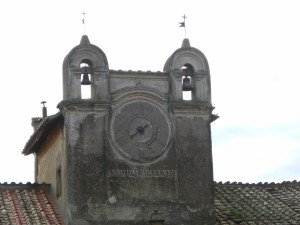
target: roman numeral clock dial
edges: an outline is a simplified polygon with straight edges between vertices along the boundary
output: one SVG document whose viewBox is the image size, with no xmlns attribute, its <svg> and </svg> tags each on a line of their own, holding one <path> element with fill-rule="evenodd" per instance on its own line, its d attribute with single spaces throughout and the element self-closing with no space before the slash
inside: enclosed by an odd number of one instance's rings
<svg viewBox="0 0 300 225">
<path fill-rule="evenodd" d="M 159 105 L 149 101 L 143 100 L 137 101 L 130 101 L 116 107 L 113 112 L 110 127 L 110 141 L 113 148 L 125 158 L 138 163 L 146 163 L 157 159 L 170 147 L 171 131 L 171 125 L 169 117 Z"/>
</svg>

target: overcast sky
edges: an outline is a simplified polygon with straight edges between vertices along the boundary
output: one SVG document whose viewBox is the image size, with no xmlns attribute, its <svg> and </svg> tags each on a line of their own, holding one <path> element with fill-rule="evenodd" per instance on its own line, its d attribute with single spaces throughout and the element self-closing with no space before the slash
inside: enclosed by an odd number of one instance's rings
<svg viewBox="0 0 300 225">
<path fill-rule="evenodd" d="M 101 48 L 107 56 L 110 69 L 162 71 L 165 61 L 180 46 L 184 36 L 184 29 L 178 27 L 183 15 L 186 15 L 187 36 L 192 46 L 197 48 L 204 53 L 208 60 L 210 68 L 212 89 L 212 102 L 220 118 L 212 123 L 212 136 L 214 167 L 214 177 L 215 181 L 260 182 L 276 182 L 300 180 L 300 108 L 298 99 L 300 95 L 300 3 L 296 0 L 208 0 L 204 1 L 198 0 L 159 0 L 143 1 L 139 0 L 79 1 L 72 0 L 68 1 L 13 0 L 1 2 L 0 24 L 1 30 L 0 43 L 1 81 L 1 118 L 0 182 L 34 182 L 33 156 L 22 156 L 21 151 L 32 133 L 31 118 L 43 115 L 41 101 L 47 101 L 48 115 L 58 112 L 56 106 L 62 99 L 62 64 L 64 58 L 72 48 L 78 45 L 83 34 L 82 11 L 86 12 L 86 31 L 91 43 Z"/>
</svg>

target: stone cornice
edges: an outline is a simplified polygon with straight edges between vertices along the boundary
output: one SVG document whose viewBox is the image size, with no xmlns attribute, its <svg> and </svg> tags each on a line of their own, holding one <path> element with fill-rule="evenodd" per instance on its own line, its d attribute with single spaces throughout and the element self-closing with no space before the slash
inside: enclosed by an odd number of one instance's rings
<svg viewBox="0 0 300 225">
<path fill-rule="evenodd" d="M 101 101 L 89 100 L 86 99 L 82 100 L 64 100 L 59 103 L 57 107 L 60 111 L 64 112 L 72 110 L 83 111 L 105 111 L 109 106 L 110 102 L 106 101 Z"/>
<path fill-rule="evenodd" d="M 183 112 L 196 113 L 203 112 L 207 113 L 211 113 L 214 108 L 211 104 L 204 102 L 199 102 L 187 101 L 181 100 L 183 101 L 173 102 L 172 101 L 171 106 L 175 114 L 176 113 L 185 113 Z"/>
<path fill-rule="evenodd" d="M 109 70 L 110 74 L 118 76 L 116 75 L 122 75 L 126 74 L 126 75 L 130 74 L 137 75 L 160 75 L 158 76 L 168 75 L 168 73 L 159 71 L 153 71 L 147 70 L 149 71 L 145 71 L 137 70 L 139 71 L 127 70 Z"/>
</svg>

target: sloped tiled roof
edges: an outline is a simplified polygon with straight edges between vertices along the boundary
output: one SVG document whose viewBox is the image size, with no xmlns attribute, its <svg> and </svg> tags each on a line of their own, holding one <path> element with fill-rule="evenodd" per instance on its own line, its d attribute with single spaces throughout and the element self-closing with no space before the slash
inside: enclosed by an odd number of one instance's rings
<svg viewBox="0 0 300 225">
<path fill-rule="evenodd" d="M 248 184 L 234 183 L 215 183 L 215 201 L 217 224 L 232 225 L 230 224 L 251 225 L 257 224 L 266 225 L 282 225 L 289 224 L 300 225 L 300 182 L 295 181 L 293 182 L 284 182 L 279 184 L 271 183 Z"/>
<path fill-rule="evenodd" d="M 37 151 L 47 136 L 49 132 L 56 124 L 59 120 L 63 119 L 63 116 L 61 112 L 59 112 L 55 114 L 47 117 L 42 119 L 42 121 L 35 131 L 31 136 L 27 142 L 22 152 L 24 155 L 28 155 Z"/>
<path fill-rule="evenodd" d="M 0 224 L 11 225 L 36 224 L 58 225 L 62 225 L 63 222 L 53 201 L 50 194 L 50 185 L 42 184 L 13 184 L 15 183 L 7 184 L 0 184 Z"/>
<path fill-rule="evenodd" d="M 233 225 L 237 224 L 242 225 L 285 225 L 289 224 L 296 225 L 300 225 L 300 182 L 284 182 L 279 184 L 269 183 L 250 184 L 234 183 L 215 183 L 215 201 L 216 225 Z M 13 224 L 23 225 L 24 224 L 33 224 L 64 225 L 60 216 L 50 193 L 50 185 L 44 184 L 13 184 L 0 184 L 0 224 L 8 225 Z"/>
</svg>

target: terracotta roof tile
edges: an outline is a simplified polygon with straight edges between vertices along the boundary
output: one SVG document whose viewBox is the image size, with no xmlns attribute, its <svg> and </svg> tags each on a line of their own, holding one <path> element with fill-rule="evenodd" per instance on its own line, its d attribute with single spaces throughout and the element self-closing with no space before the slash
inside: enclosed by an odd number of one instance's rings
<svg viewBox="0 0 300 225">
<path fill-rule="evenodd" d="M 279 184 L 273 184 L 263 183 L 255 184 L 219 183 L 215 185 L 215 200 L 217 224 L 271 224 L 275 225 L 290 224 L 300 224 L 300 182 L 287 182 Z"/>
<path fill-rule="evenodd" d="M 18 225 L 29 224 L 36 224 L 59 225 L 64 224 L 53 201 L 50 194 L 50 185 L 40 184 L 25 184 L 27 185 L 19 184 L 17 185 L 13 183 L 11 184 L 4 184 L 0 185 L 0 224 L 14 224 Z"/>
<path fill-rule="evenodd" d="M 295 181 L 278 184 L 270 183 L 249 184 L 233 183 L 215 183 L 215 204 L 216 224 L 229 225 L 255 225 L 259 224 L 263 225 L 268 224 L 276 225 L 293 224 L 300 225 L 300 182 Z M 20 225 L 27 224 L 34 224 L 61 225 L 63 222 L 51 197 L 50 192 L 50 185 L 40 184 L 0 184 L 0 224 L 16 224 Z"/>
</svg>

